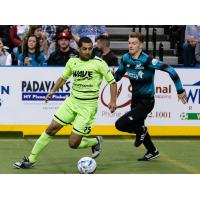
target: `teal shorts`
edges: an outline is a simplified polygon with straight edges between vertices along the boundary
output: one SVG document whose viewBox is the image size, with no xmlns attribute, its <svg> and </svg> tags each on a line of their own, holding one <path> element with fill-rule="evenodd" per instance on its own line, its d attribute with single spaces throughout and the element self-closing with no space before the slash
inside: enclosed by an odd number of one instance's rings
<svg viewBox="0 0 200 200">
<path fill-rule="evenodd" d="M 56 112 L 53 119 L 60 124 L 64 126 L 70 124 L 74 125 L 73 126 L 73 133 L 75 133 L 79 135 L 88 136 L 91 130 L 92 125 L 96 118 L 97 109 L 98 105 L 98 100 L 81 100 L 77 99 L 72 96 L 70 96 L 63 102 Z"/>
</svg>

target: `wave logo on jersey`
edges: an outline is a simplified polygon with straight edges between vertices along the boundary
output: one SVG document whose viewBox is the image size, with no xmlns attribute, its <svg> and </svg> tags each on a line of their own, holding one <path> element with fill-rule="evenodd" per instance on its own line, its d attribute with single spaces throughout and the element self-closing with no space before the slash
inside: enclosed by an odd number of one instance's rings
<svg viewBox="0 0 200 200">
<path fill-rule="evenodd" d="M 84 79 L 91 80 L 93 77 L 93 72 L 91 71 L 85 71 L 81 70 L 83 71 L 76 70 L 78 71 L 73 71 L 73 77 L 78 78 L 78 80 L 86 80 Z"/>
<path fill-rule="evenodd" d="M 154 66 L 158 64 L 159 61 L 156 59 L 152 59 L 152 63 Z"/>
</svg>

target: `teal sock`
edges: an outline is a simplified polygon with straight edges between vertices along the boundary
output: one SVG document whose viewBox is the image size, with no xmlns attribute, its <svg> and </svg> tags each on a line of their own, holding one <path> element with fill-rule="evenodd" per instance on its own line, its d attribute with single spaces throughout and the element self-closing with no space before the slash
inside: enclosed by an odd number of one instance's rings
<svg viewBox="0 0 200 200">
<path fill-rule="evenodd" d="M 83 137 L 81 142 L 78 148 L 79 149 L 91 147 L 97 144 L 98 144 L 98 142 L 97 138 L 91 138 Z"/>
<path fill-rule="evenodd" d="M 29 157 L 29 161 L 32 162 L 36 162 L 37 160 L 37 158 L 41 151 L 48 145 L 52 138 L 52 136 L 50 136 L 44 132 L 43 132 L 41 136 L 38 139 L 34 145 L 34 146 Z"/>
</svg>

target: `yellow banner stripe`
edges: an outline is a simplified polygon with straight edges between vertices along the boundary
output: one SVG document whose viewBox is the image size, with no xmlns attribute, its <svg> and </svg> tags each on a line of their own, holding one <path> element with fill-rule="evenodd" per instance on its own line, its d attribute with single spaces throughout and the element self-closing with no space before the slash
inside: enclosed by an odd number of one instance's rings
<svg viewBox="0 0 200 200">
<path fill-rule="evenodd" d="M 150 135 L 155 136 L 200 136 L 200 126 L 151 126 L 147 127 L 149 128 Z M 0 125 L 0 131 L 22 131 L 24 135 L 40 135 L 47 127 L 47 125 Z M 91 135 L 129 135 L 131 134 L 121 132 L 117 130 L 114 126 L 93 126 L 92 130 Z M 70 134 L 72 130 L 72 126 L 67 126 L 60 130 L 58 134 L 61 135 L 68 135 Z"/>
</svg>

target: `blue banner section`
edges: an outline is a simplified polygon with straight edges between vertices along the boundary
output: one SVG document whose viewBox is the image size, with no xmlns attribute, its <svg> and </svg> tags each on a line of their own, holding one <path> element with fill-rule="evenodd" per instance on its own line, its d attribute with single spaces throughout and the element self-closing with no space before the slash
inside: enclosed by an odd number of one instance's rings
<svg viewBox="0 0 200 200">
<path fill-rule="evenodd" d="M 23 92 L 22 95 L 22 100 L 25 101 L 44 101 L 45 97 L 48 93 L 31 92 Z M 55 93 L 52 98 L 49 99 L 49 101 L 62 101 L 66 99 L 66 98 L 70 96 L 70 93 Z"/>
</svg>

